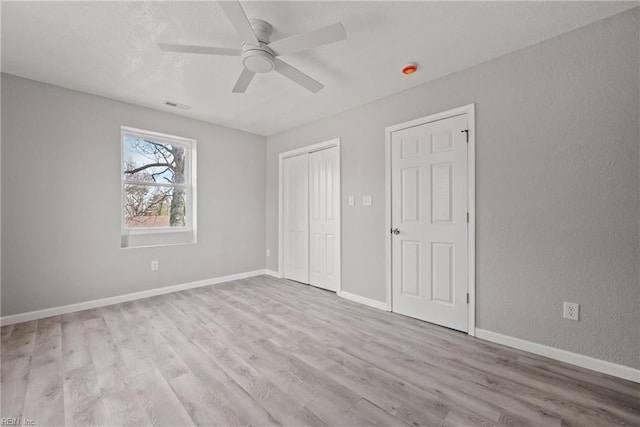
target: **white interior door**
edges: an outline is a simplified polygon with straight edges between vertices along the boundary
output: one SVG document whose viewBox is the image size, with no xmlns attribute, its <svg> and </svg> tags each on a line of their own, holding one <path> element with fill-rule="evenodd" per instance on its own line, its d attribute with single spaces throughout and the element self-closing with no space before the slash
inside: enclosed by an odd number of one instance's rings
<svg viewBox="0 0 640 427">
<path fill-rule="evenodd" d="M 339 153 L 338 146 L 309 153 L 310 238 L 310 284 L 325 289 L 334 291 L 338 290 L 340 257 L 340 229 L 339 225 L 340 207 L 340 176 Z"/>
<path fill-rule="evenodd" d="M 467 284 L 468 280 L 467 201 L 468 186 L 467 175 L 467 144 L 466 133 L 468 120 L 467 114 L 453 117 L 393 132 L 391 136 L 391 179 L 392 203 L 391 222 L 394 232 L 392 236 L 392 311 L 466 332 L 468 328 Z"/>
<path fill-rule="evenodd" d="M 293 280 L 309 284 L 309 203 L 308 178 L 309 174 L 308 155 L 304 154 L 284 159 L 283 164 L 284 204 L 284 277 Z"/>
</svg>

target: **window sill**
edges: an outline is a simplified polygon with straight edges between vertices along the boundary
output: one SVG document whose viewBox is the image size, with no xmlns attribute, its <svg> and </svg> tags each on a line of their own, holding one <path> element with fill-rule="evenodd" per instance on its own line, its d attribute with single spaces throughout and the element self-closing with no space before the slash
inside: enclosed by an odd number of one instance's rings
<svg viewBox="0 0 640 427">
<path fill-rule="evenodd" d="M 188 244 L 192 244 L 197 242 L 195 230 L 179 231 L 172 230 L 164 232 L 164 231 L 141 233 L 126 233 L 121 236 L 121 248 L 132 248 L 147 247 L 164 246 Z"/>
</svg>

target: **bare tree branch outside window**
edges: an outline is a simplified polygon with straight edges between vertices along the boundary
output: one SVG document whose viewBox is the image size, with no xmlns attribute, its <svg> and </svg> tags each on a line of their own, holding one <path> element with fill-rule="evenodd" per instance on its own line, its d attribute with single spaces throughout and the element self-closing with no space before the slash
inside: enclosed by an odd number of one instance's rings
<svg viewBox="0 0 640 427">
<path fill-rule="evenodd" d="M 161 142 L 125 135 L 124 140 L 124 193 L 125 227 L 130 228 L 147 228 L 186 227 L 187 192 L 185 176 L 187 160 L 187 148 L 182 145 Z"/>
</svg>

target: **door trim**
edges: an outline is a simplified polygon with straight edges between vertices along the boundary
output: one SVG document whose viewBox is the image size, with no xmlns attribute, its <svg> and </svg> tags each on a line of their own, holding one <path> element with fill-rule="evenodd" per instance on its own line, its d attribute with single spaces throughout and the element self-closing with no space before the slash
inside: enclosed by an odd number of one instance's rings
<svg viewBox="0 0 640 427">
<path fill-rule="evenodd" d="M 468 262 L 468 291 L 469 295 L 468 314 L 468 335 L 476 336 L 475 322 L 476 301 L 475 270 L 475 222 L 476 218 L 475 199 L 475 103 L 470 104 L 427 116 L 390 126 L 385 128 L 385 236 L 386 288 L 386 310 L 391 312 L 393 307 L 392 294 L 392 242 L 390 232 L 392 226 L 391 221 L 392 196 L 391 191 L 391 137 L 393 132 L 464 114 L 467 114 L 469 131 L 467 175 L 468 179 L 468 203 L 469 219 L 467 232 Z"/>
<path fill-rule="evenodd" d="M 278 268 L 277 277 L 284 278 L 284 204 L 284 181 L 283 177 L 284 159 L 294 157 L 298 155 L 307 154 L 334 147 L 338 147 L 338 155 L 339 173 L 341 177 L 341 166 L 340 137 L 334 139 L 310 145 L 285 152 L 279 153 L 278 180 Z M 341 179 L 338 191 L 338 199 L 340 202 L 340 215 L 338 215 L 338 259 L 339 261 L 337 270 L 339 279 L 336 293 L 339 295 L 341 291 L 341 248 L 342 244 L 341 233 L 341 215 L 342 211 L 341 194 Z"/>
</svg>

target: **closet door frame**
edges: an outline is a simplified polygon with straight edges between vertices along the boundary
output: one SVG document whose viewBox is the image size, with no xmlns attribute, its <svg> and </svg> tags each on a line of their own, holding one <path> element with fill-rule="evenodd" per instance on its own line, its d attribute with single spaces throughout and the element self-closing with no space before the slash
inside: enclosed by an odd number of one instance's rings
<svg viewBox="0 0 640 427">
<path fill-rule="evenodd" d="M 338 164 L 341 165 L 340 138 L 330 140 L 310 145 L 285 152 L 279 154 L 279 171 L 278 194 L 278 269 L 277 276 L 284 279 L 284 173 L 284 160 L 287 158 L 310 153 L 334 147 L 338 147 Z M 337 268 L 339 280 L 336 293 L 339 295 L 341 291 L 341 248 L 342 244 L 341 235 L 341 206 L 340 213 L 338 217 L 338 239 L 339 243 L 338 248 L 338 258 L 339 262 Z M 339 185 L 339 190 L 338 199 L 341 205 L 341 185 Z M 338 174 L 341 175 L 341 166 Z"/>
</svg>

